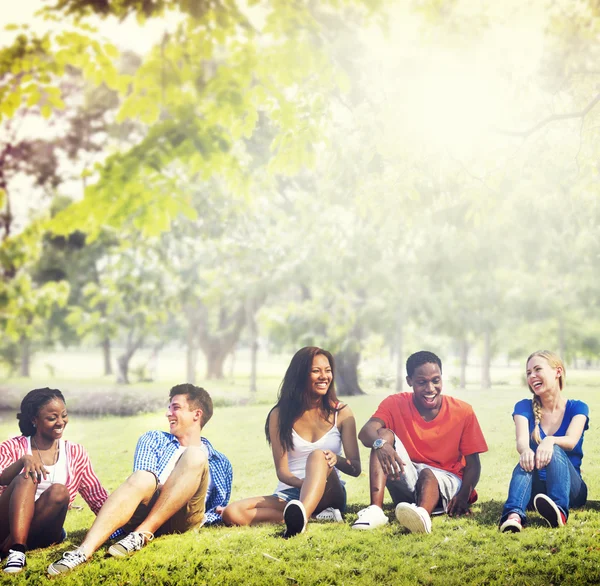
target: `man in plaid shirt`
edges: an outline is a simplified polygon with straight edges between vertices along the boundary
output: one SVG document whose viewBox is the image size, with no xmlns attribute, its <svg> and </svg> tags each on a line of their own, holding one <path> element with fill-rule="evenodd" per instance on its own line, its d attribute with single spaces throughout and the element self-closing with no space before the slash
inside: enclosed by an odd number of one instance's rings
<svg viewBox="0 0 600 586">
<path fill-rule="evenodd" d="M 200 435 L 213 412 L 212 400 L 205 390 L 190 384 L 182 384 L 172 388 L 169 395 L 170 399 L 166 414 L 170 427 L 169 432 L 149 431 L 138 440 L 134 458 L 134 473 L 109 496 L 79 548 L 64 553 L 62 558 L 48 567 L 48 574 L 56 575 L 66 572 L 87 561 L 109 537 L 127 533 L 126 537 L 110 546 L 108 553 L 115 557 L 127 557 L 143 547 L 157 535 L 182 532 L 220 521 L 222 512 L 230 497 L 232 482 L 232 469 L 229 460 Z"/>
</svg>

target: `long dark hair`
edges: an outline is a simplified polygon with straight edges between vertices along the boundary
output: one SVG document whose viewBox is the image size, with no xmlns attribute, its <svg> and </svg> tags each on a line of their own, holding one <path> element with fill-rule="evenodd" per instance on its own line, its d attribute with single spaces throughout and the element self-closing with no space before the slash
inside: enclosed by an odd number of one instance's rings
<svg viewBox="0 0 600 586">
<path fill-rule="evenodd" d="M 26 436 L 32 436 L 36 434 L 36 429 L 32 421 L 39 413 L 40 409 L 49 402 L 56 398 L 61 400 L 66 405 L 65 400 L 60 390 L 47 388 L 36 389 L 32 390 L 23 398 L 17 418 L 19 422 L 19 428 L 22 434 Z"/>
<path fill-rule="evenodd" d="M 310 394 L 307 389 L 314 357 L 320 354 L 324 355 L 328 360 L 332 371 L 332 380 L 327 392 L 321 399 L 320 409 L 327 420 L 335 410 L 337 402 L 334 383 L 335 377 L 334 359 L 331 353 L 318 347 L 304 347 L 296 352 L 292 359 L 283 379 L 278 392 L 278 401 L 268 414 L 265 425 L 265 433 L 267 441 L 271 444 L 271 439 L 269 431 L 269 421 L 273 409 L 279 407 L 279 438 L 284 450 L 289 451 L 293 449 L 292 427 L 295 422 L 309 407 Z"/>
</svg>

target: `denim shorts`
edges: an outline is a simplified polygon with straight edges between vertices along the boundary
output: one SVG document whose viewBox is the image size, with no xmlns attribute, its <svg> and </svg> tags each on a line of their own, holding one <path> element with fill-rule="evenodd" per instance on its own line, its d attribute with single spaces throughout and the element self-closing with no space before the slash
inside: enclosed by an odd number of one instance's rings
<svg viewBox="0 0 600 586">
<path fill-rule="evenodd" d="M 300 500 L 300 488 L 291 487 L 274 493 L 273 495 L 286 502 L 290 502 L 292 500 Z M 344 498 L 342 507 L 340 507 L 340 512 L 345 512 L 347 505 L 347 493 L 344 484 L 342 484 Z"/>
</svg>

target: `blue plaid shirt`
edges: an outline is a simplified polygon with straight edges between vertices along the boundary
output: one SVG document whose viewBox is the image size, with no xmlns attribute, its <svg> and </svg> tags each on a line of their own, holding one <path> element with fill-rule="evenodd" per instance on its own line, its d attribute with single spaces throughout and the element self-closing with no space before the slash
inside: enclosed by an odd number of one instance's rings
<svg viewBox="0 0 600 586">
<path fill-rule="evenodd" d="M 231 494 L 233 473 L 231 464 L 225 455 L 215 450 L 207 439 L 202 436 L 201 440 L 208 451 L 208 459 L 211 481 L 206 502 L 206 525 L 215 524 L 221 522 L 221 517 L 215 510 L 217 506 L 227 506 Z M 150 431 L 139 437 L 134 456 L 133 471 L 144 470 L 153 472 L 158 477 L 166 467 L 172 456 L 181 445 L 173 434 L 162 431 Z"/>
</svg>

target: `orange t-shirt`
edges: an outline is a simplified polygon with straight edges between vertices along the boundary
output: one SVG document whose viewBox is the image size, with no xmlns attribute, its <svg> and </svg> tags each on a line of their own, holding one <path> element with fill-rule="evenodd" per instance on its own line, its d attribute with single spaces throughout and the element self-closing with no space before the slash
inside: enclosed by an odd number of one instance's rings
<svg viewBox="0 0 600 586">
<path fill-rule="evenodd" d="M 383 400 L 372 417 L 383 421 L 385 427 L 393 431 L 402 442 L 413 463 L 422 463 L 451 472 L 462 478 L 465 456 L 477 453 L 487 452 L 488 448 L 475 414 L 471 406 L 463 401 L 442 394 L 442 404 L 438 415 L 430 422 L 425 421 L 414 405 L 412 392 L 405 392 L 389 396 Z"/>
</svg>

